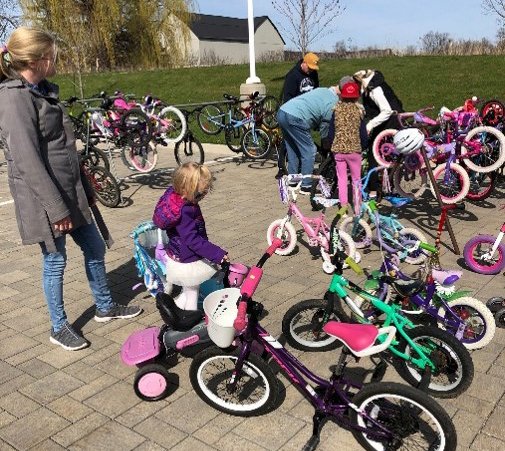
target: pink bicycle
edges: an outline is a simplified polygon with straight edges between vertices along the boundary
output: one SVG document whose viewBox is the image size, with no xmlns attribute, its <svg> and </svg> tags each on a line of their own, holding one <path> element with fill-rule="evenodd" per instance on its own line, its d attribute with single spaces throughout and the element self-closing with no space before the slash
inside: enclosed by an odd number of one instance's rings
<svg viewBox="0 0 505 451">
<path fill-rule="evenodd" d="M 279 238 L 284 242 L 275 252 L 279 255 L 289 255 L 295 248 L 297 241 L 297 233 L 292 222 L 293 216 L 297 219 L 307 236 L 309 247 L 319 247 L 320 252 L 323 259 L 323 271 L 328 274 L 333 274 L 335 268 L 329 254 L 330 227 L 325 221 L 325 208 L 338 204 L 338 199 L 330 199 L 330 189 L 324 178 L 320 176 L 304 176 L 319 179 L 319 188 L 325 197 L 317 196 L 312 199 L 323 206 L 322 212 L 317 216 L 313 217 L 305 216 L 297 205 L 297 197 L 304 175 L 289 175 L 278 180 L 280 197 L 282 202 L 288 205 L 288 211 L 284 218 L 273 221 L 267 229 L 267 241 L 271 245 L 275 238 Z M 355 243 L 347 233 L 340 231 L 341 250 L 358 262 L 361 257 L 356 251 Z M 343 215 L 346 209 L 341 209 L 337 214 Z M 296 184 L 295 186 L 289 186 L 289 184 Z"/>
<path fill-rule="evenodd" d="M 502 243 L 502 240 L 505 235 L 505 223 L 503 223 L 497 236 L 480 234 L 470 239 L 466 244 L 464 248 L 464 256 L 465 262 L 469 268 L 475 272 L 482 274 L 496 274 L 502 271 L 505 267 L 505 247 Z M 505 209 L 505 203 L 501 208 Z"/>
</svg>

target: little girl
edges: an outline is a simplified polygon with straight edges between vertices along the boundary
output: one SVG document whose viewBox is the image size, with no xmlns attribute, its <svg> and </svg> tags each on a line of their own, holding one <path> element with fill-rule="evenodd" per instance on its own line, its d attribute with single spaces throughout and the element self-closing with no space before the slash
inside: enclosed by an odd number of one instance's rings
<svg viewBox="0 0 505 451">
<path fill-rule="evenodd" d="M 361 155 L 362 149 L 366 147 L 367 135 L 364 120 L 364 109 L 358 102 L 360 95 L 360 89 L 358 84 L 352 81 L 346 82 L 340 87 L 340 100 L 336 105 L 334 109 L 334 114 L 330 126 L 330 137 L 334 130 L 334 136 L 331 149 L 334 154 L 338 181 L 339 201 L 343 207 L 348 206 L 349 202 L 348 195 L 348 169 L 351 175 L 353 190 L 353 198 L 355 207 L 360 203 Z"/>
<path fill-rule="evenodd" d="M 200 208 L 198 204 L 212 188 L 212 175 L 208 167 L 190 162 L 182 165 L 173 174 L 173 185 L 168 188 L 159 200 L 155 208 L 153 219 L 154 224 L 161 229 L 166 230 L 169 240 L 165 248 L 169 257 L 166 266 L 167 282 L 181 286 L 183 291 L 175 300 L 178 307 L 185 310 L 197 310 L 199 285 L 213 276 L 216 271 L 215 265 L 228 260 L 227 252 L 208 240 L 204 219 Z"/>
</svg>

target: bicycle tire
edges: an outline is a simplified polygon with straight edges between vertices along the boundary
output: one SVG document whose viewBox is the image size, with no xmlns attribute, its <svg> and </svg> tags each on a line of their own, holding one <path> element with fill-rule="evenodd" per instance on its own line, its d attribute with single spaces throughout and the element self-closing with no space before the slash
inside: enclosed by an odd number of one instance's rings
<svg viewBox="0 0 505 451">
<path fill-rule="evenodd" d="M 393 143 L 393 139 L 394 135 L 399 131 L 395 129 L 385 129 L 378 134 L 375 139 L 372 145 L 372 153 L 376 161 L 379 166 L 384 166 L 387 168 L 391 167 L 394 163 L 398 160 L 399 156 L 396 152 L 395 147 Z"/>
<path fill-rule="evenodd" d="M 496 237 L 491 235 L 477 235 L 469 240 L 464 247 L 463 254 L 466 265 L 473 271 L 480 274 L 491 275 L 500 273 L 505 267 L 505 246 L 500 242 L 495 252 L 497 255 L 497 259 L 489 263 L 481 261 L 481 256 L 489 252 L 492 248 L 496 240 Z"/>
<path fill-rule="evenodd" d="M 486 305 L 474 298 L 466 296 L 449 301 L 449 305 L 452 311 L 458 316 L 466 322 L 468 329 L 465 330 L 461 341 L 468 350 L 480 349 L 489 344 L 495 335 L 496 327 L 493 315 Z M 442 305 L 437 314 L 442 318 L 447 317 L 451 318 L 451 316 Z M 458 329 L 451 330 L 446 327 L 443 321 L 438 321 L 438 325 L 442 330 L 446 330 L 455 335 Z"/>
<path fill-rule="evenodd" d="M 336 349 L 342 344 L 337 338 L 327 334 L 322 330 L 325 323 L 331 320 L 342 322 L 346 322 L 348 318 L 341 315 L 337 312 L 331 312 L 326 322 L 324 320 L 325 311 L 328 305 L 328 301 L 321 299 L 309 299 L 297 303 L 287 310 L 282 319 L 282 333 L 291 347 L 298 350 L 314 352 L 323 352 Z"/>
<path fill-rule="evenodd" d="M 93 146 L 89 146 L 87 152 L 84 148 L 81 153 L 82 158 L 82 162 L 88 167 L 97 166 L 105 167 L 110 172 L 110 162 L 107 154 L 102 150 L 98 148 Z"/>
<path fill-rule="evenodd" d="M 279 99 L 271 95 L 267 95 L 262 99 L 261 104 L 261 110 L 262 122 L 268 130 L 272 130 L 278 127 L 277 115 L 280 105 Z"/>
<path fill-rule="evenodd" d="M 393 174 L 393 182 L 395 191 L 402 196 L 408 198 L 417 199 L 421 197 L 428 188 L 428 181 L 425 169 L 421 168 L 414 171 L 407 169 L 404 165 L 399 165 L 395 170 Z"/>
<path fill-rule="evenodd" d="M 235 127 L 227 123 L 224 128 L 225 137 L 225 141 L 230 150 L 236 153 L 242 152 L 242 141 L 246 130 L 244 126 Z"/>
<path fill-rule="evenodd" d="M 486 199 L 493 193 L 495 187 L 496 181 L 497 172 L 485 173 L 480 173 L 473 171 L 469 170 L 468 172 L 470 183 L 469 191 L 467 195 L 467 199 L 474 201 L 478 201 Z"/>
<path fill-rule="evenodd" d="M 168 396 L 171 390 L 170 383 L 170 374 L 166 368 L 160 363 L 151 363 L 141 366 L 135 375 L 133 386 L 136 394 L 142 400 L 150 402 L 161 400 Z"/>
<path fill-rule="evenodd" d="M 354 224 L 354 217 L 348 217 L 343 219 L 339 226 L 339 230 L 340 230 L 348 234 L 354 242 L 357 249 L 364 248 L 371 245 L 373 234 L 371 228 L 367 222 L 361 218 L 358 220 L 358 224 Z"/>
<path fill-rule="evenodd" d="M 183 113 L 177 108 L 173 106 L 169 106 L 162 109 L 159 114 L 160 121 L 166 122 L 166 124 L 162 124 L 160 135 L 163 140 L 166 144 L 171 143 L 176 143 L 182 140 L 186 134 L 187 128 L 187 122 Z"/>
<path fill-rule="evenodd" d="M 505 162 L 505 137 L 501 131 L 493 127 L 485 126 L 481 126 L 472 129 L 467 135 L 461 146 L 461 155 L 464 157 L 468 151 L 464 143 L 471 141 L 476 135 L 481 134 L 484 136 L 480 139 L 481 143 L 484 147 L 485 151 L 477 155 L 464 159 L 465 164 L 468 168 L 477 172 L 481 172 L 486 173 L 495 171 L 501 167 Z M 496 142 L 490 143 L 488 140 L 489 135 L 494 136 Z M 491 161 L 489 165 L 484 166 L 481 164 L 488 160 Z M 489 159 L 496 157 L 494 162 Z M 481 142 L 484 138 L 485 142 Z M 495 147 L 497 143 L 499 147 Z"/>
<path fill-rule="evenodd" d="M 246 131 L 242 139 L 242 149 L 245 155 L 250 158 L 255 160 L 263 158 L 267 156 L 270 151 L 271 140 L 268 134 L 263 130 L 259 128 L 253 127 Z"/>
<path fill-rule="evenodd" d="M 479 113 L 482 123 L 486 126 L 490 126 L 494 127 L 500 124 L 504 120 L 505 116 L 505 107 L 501 101 L 493 99 L 484 103 L 481 108 Z"/>
<path fill-rule="evenodd" d="M 155 144 L 151 141 L 145 145 L 137 146 L 127 145 L 121 149 L 121 156 L 125 165 L 132 170 L 144 173 L 148 173 L 155 169 L 158 159 L 158 152 Z"/>
<path fill-rule="evenodd" d="M 415 342 L 425 338 L 425 345 L 421 347 L 435 364 L 435 368 L 432 373 L 432 377 L 425 391 L 433 397 L 444 398 L 454 398 L 468 389 L 473 379 L 474 373 L 474 367 L 472 359 L 468 351 L 461 342 L 447 332 L 436 327 L 426 326 L 418 326 L 408 330 L 408 337 Z M 421 370 L 404 359 L 397 357 L 395 366 L 398 373 L 409 385 L 417 386 L 420 382 L 422 377 Z M 397 347 L 398 351 L 408 355 L 418 355 L 402 336 Z M 433 382 L 433 377 L 447 376 L 448 384 Z"/>
<path fill-rule="evenodd" d="M 447 204 L 452 204 L 460 202 L 467 196 L 470 186 L 470 182 L 468 174 L 463 167 L 456 163 L 450 163 L 449 176 L 450 180 L 446 183 L 445 178 L 446 164 L 444 163 L 435 168 L 433 171 L 433 175 L 439 188 L 440 196 L 443 202 Z M 434 189 L 430 182 L 430 188 L 434 197 L 436 197 Z"/>
<path fill-rule="evenodd" d="M 103 167 L 95 166 L 87 170 L 88 174 L 86 174 L 98 200 L 101 203 L 105 206 L 113 208 L 118 206 L 121 200 L 121 194 L 119 185 L 112 173 Z"/>
<path fill-rule="evenodd" d="M 234 349 L 231 353 L 214 346 L 200 352 L 194 357 L 189 370 L 190 380 L 193 387 L 198 396 L 206 403 L 216 409 L 231 415 L 247 417 L 259 415 L 269 412 L 275 407 L 279 392 L 279 383 L 275 375 L 266 362 L 252 352 L 244 363 L 246 371 L 242 370 L 241 374 L 234 375 L 238 381 L 236 388 L 240 393 L 231 393 L 228 388 L 228 382 L 235 368 L 235 363 L 239 355 L 239 349 Z M 206 381 L 204 370 L 217 362 L 221 368 L 216 369 L 215 374 Z M 247 399 L 258 392 L 264 392 L 258 401 L 247 404 Z M 232 395 L 238 396 L 237 402 L 232 402 Z M 241 394 L 245 398 L 240 398 Z"/>
<path fill-rule="evenodd" d="M 152 130 L 150 120 L 146 114 L 142 110 L 134 108 L 125 112 L 121 117 L 121 133 L 131 145 L 146 145 L 152 139 Z"/>
<path fill-rule="evenodd" d="M 296 245 L 297 241 L 297 237 L 296 230 L 292 223 L 287 220 L 284 224 L 284 229 L 280 238 L 282 239 L 283 243 L 275 252 L 278 255 L 284 256 L 292 253 Z M 270 247 L 272 243 L 274 238 L 276 238 L 279 229 L 281 225 L 285 220 L 283 219 L 279 219 L 272 222 L 269 226 L 267 232 L 267 241 Z"/>
<path fill-rule="evenodd" d="M 222 109 L 216 105 L 204 105 L 197 113 L 197 122 L 199 127 L 202 131 L 208 135 L 217 135 L 223 130 L 225 122 L 225 116 Z M 216 120 L 217 117 L 220 120 Z"/>
<path fill-rule="evenodd" d="M 445 451 L 454 451 L 457 447 L 457 433 L 451 418 L 443 408 L 434 400 L 415 388 L 392 382 L 376 382 L 364 386 L 352 399 L 353 405 L 357 407 L 349 410 L 350 420 L 359 427 L 366 428 L 368 432 L 362 432 L 353 428 L 351 432 L 363 448 L 372 451 L 380 449 L 425 449 Z M 379 435 L 385 430 L 393 433 L 392 439 L 379 441 L 377 434 L 374 434 L 374 424 L 370 421 L 371 417 L 380 424 Z M 412 444 L 407 440 L 411 437 L 416 441 Z M 420 438 L 424 438 L 427 442 L 420 443 Z"/>
<path fill-rule="evenodd" d="M 176 143 L 174 150 L 174 155 L 176 162 L 179 166 L 187 162 L 194 162 L 200 164 L 204 163 L 205 156 L 203 147 L 199 140 L 193 136 Z"/>
</svg>

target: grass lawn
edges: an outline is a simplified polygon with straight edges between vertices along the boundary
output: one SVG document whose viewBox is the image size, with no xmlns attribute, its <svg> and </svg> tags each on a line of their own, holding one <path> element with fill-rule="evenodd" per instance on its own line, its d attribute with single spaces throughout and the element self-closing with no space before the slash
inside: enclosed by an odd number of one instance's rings
<svg viewBox="0 0 505 451">
<path fill-rule="evenodd" d="M 412 111 L 428 105 L 434 105 L 437 111 L 442 105 L 453 108 L 462 104 L 465 99 L 474 95 L 482 99 L 505 98 L 505 83 L 503 79 L 505 68 L 505 59 L 501 56 L 415 56 L 321 61 L 320 66 L 320 82 L 323 87 L 336 84 L 341 77 L 365 68 L 377 68 L 385 74 L 386 79 L 403 102 L 406 111 Z M 84 96 L 91 96 L 103 90 L 111 94 L 116 90 L 141 96 L 147 94 L 151 94 L 173 104 L 192 103 L 221 100 L 224 92 L 238 96 L 240 84 L 244 83 L 249 74 L 249 64 L 211 67 L 171 69 L 137 72 L 110 72 L 84 75 Z M 284 76 L 294 63 L 290 62 L 257 64 L 256 71 L 262 82 L 266 85 L 267 93 L 277 95 L 281 92 Z M 59 75 L 53 80 L 60 85 L 62 100 L 78 93 L 73 75 Z M 204 141 L 217 141 L 214 137 L 205 136 Z"/>
</svg>

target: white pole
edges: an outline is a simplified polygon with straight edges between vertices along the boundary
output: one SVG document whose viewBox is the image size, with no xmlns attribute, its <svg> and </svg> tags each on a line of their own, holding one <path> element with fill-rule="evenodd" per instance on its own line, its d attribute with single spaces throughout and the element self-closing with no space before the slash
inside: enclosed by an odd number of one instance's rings
<svg viewBox="0 0 505 451">
<path fill-rule="evenodd" d="M 261 83 L 260 79 L 256 76 L 255 63 L 255 56 L 254 33 L 254 23 L 253 4 L 253 0 L 248 0 L 248 21 L 249 43 L 249 52 L 250 72 L 250 76 L 246 79 L 246 84 L 252 84 Z"/>
</svg>

